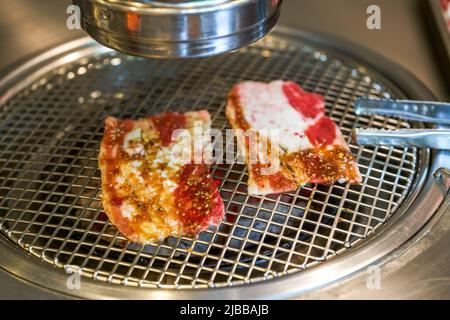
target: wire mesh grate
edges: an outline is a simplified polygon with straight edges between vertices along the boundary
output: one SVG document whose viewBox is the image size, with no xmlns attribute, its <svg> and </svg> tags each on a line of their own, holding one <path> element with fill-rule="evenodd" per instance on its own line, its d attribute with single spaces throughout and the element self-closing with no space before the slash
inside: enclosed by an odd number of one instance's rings
<svg viewBox="0 0 450 320">
<path fill-rule="evenodd" d="M 139 118 L 166 111 L 185 111 L 205 108 L 211 112 L 214 128 L 223 130 L 229 127 L 224 112 L 227 93 L 233 84 L 243 80 L 268 81 L 281 78 L 296 81 L 306 89 L 325 95 L 328 112 L 347 138 L 354 127 L 390 128 L 410 128 L 410 123 L 378 116 L 355 116 L 351 105 L 358 96 L 389 97 L 399 94 L 363 69 L 306 45 L 297 46 L 272 35 L 250 47 L 226 56 L 190 61 L 161 61 L 145 60 L 110 52 L 90 55 L 51 71 L 9 99 L 0 109 L 0 226 L 4 235 L 29 253 L 58 267 L 79 270 L 84 276 L 104 281 L 132 286 L 174 288 L 222 287 L 267 279 L 310 268 L 338 254 L 343 254 L 359 242 L 365 240 L 388 220 L 406 197 L 416 174 L 417 151 L 413 149 L 349 145 L 357 160 L 364 182 L 359 185 L 308 185 L 294 192 L 263 197 L 248 196 L 246 192 L 246 166 L 238 164 L 212 166 L 213 176 L 221 181 L 220 189 L 226 208 L 226 219 L 217 227 L 213 227 L 196 237 L 170 238 L 163 242 L 145 246 L 130 243 L 108 222 L 102 210 L 100 198 L 100 172 L 96 163 L 103 130 L 103 119 L 108 115 L 124 118 Z"/>
</svg>

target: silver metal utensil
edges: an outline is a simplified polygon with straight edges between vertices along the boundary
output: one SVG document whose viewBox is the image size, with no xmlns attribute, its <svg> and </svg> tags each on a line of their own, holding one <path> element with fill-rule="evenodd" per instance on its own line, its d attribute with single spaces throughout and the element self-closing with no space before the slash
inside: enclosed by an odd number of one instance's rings
<svg viewBox="0 0 450 320">
<path fill-rule="evenodd" d="M 410 129 L 388 130 L 366 129 L 354 129 L 352 133 L 352 138 L 353 142 L 362 145 L 386 145 L 404 147 L 409 147 L 428 148 L 450 150 L 450 129 Z"/>
<path fill-rule="evenodd" d="M 72 0 L 80 8 L 81 20 L 81 27 L 94 39 L 106 46 L 129 54 L 151 58 L 163 58 L 168 59 L 205 57 L 230 52 L 246 46 L 265 36 L 276 24 L 279 16 L 282 0 L 156 0 Z"/>
<path fill-rule="evenodd" d="M 354 108 L 356 115 L 371 115 L 375 114 L 387 116 L 395 116 L 406 120 L 410 120 L 440 124 L 450 124 L 450 103 L 434 102 L 399 100 L 377 100 L 366 98 L 359 98 L 356 102 Z"/>
</svg>

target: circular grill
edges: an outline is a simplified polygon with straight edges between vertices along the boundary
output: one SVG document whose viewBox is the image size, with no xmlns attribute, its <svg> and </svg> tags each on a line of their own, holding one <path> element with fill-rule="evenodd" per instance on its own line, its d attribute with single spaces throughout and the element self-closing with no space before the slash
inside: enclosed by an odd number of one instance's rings
<svg viewBox="0 0 450 320">
<path fill-rule="evenodd" d="M 126 56 L 91 44 L 89 50 L 81 49 L 61 59 L 42 74 L 21 83 L 22 89 L 4 94 L 0 108 L 0 224 L 2 235 L 35 257 L 57 267 L 80 272 L 83 276 L 103 282 L 153 288 L 194 288 L 225 287 L 275 278 L 325 264 L 327 260 L 350 251 L 359 243 L 369 241 L 395 213 L 405 200 L 422 169 L 418 164 L 418 151 L 414 149 L 349 145 L 356 158 L 364 181 L 358 185 L 308 185 L 294 192 L 262 197 L 248 196 L 246 192 L 246 166 L 239 164 L 224 164 L 211 166 L 214 177 L 221 181 L 220 190 L 226 209 L 226 217 L 222 223 L 195 237 L 170 238 L 163 242 L 144 246 L 130 243 L 107 221 L 100 202 L 100 173 L 97 163 L 104 118 L 109 115 L 121 118 L 139 118 L 166 111 L 184 111 L 206 109 L 211 113 L 214 128 L 224 130 L 229 127 L 224 112 L 227 94 L 233 84 L 243 80 L 270 81 L 276 79 L 294 80 L 306 90 L 325 95 L 327 112 L 340 127 L 347 138 L 354 127 L 389 128 L 411 128 L 411 123 L 379 116 L 356 116 L 351 107 L 358 96 L 403 98 L 402 93 L 382 77 L 355 62 L 320 50 L 305 41 L 287 42 L 275 33 L 252 46 L 226 56 L 187 61 L 156 61 Z"/>
</svg>

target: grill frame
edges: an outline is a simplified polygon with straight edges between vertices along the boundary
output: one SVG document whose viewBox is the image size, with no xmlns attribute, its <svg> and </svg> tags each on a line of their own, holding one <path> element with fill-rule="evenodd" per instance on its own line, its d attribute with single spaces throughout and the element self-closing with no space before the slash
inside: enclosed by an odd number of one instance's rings
<svg viewBox="0 0 450 320">
<path fill-rule="evenodd" d="M 83 296 L 90 297 L 124 297 L 124 291 L 134 297 L 138 296 L 143 298 L 168 297 L 173 298 L 180 297 L 221 297 L 234 296 L 231 289 L 215 289 L 212 296 L 210 290 L 182 290 L 175 292 L 164 290 L 141 289 L 129 291 L 130 288 L 126 288 L 102 283 L 100 287 L 98 282 L 83 278 L 83 288 L 86 284 L 87 290 L 83 290 Z M 272 280 L 267 280 L 262 283 L 251 285 L 242 286 L 237 289 L 240 294 L 245 297 L 264 296 L 272 296 L 279 293 L 283 296 L 291 294 L 289 282 L 295 280 L 296 281 L 307 280 L 308 286 L 303 285 L 301 290 L 306 290 L 314 288 L 325 283 L 319 279 L 313 279 L 312 271 L 318 271 L 313 268 L 300 273 L 283 277 Z M 361 268 L 361 264 L 350 263 L 349 267 L 342 271 L 342 266 L 336 269 L 340 262 L 352 260 L 348 255 L 357 255 L 356 249 L 369 258 L 363 264 L 386 255 L 385 252 L 392 251 L 399 243 L 398 238 L 397 241 L 393 242 L 382 250 L 378 250 L 377 255 L 368 254 L 370 248 L 365 248 L 364 244 L 357 248 L 352 249 L 351 252 L 347 253 L 343 261 L 337 257 L 323 265 L 327 265 L 327 269 L 332 271 L 331 274 L 337 272 L 341 274 L 345 273 L 350 274 Z M 36 262 L 37 259 L 33 259 L 33 266 L 37 269 L 42 268 L 40 272 L 35 274 L 34 279 L 29 278 L 29 269 L 24 266 L 13 271 L 17 275 L 21 275 L 33 282 L 33 280 L 40 284 L 45 283 L 38 280 L 41 276 L 41 271 L 44 275 L 48 275 L 49 270 L 48 265 L 40 261 Z M 63 291 L 67 294 L 77 295 L 76 292 L 67 291 L 65 287 L 66 274 L 60 270 L 52 270 L 52 275 L 57 272 L 59 280 L 51 281 L 48 285 L 57 291 Z M 54 53 L 59 51 L 62 52 L 72 47 L 78 49 L 82 43 L 87 44 L 85 53 L 89 55 L 91 42 L 83 39 L 55 49 Z M 24 256 L 22 251 L 17 252 L 17 248 L 12 248 L 13 250 L 5 255 L 5 259 L 1 258 L 0 261 L 8 260 L 8 257 L 12 259 Z M 390 219 L 383 229 L 388 230 L 394 225 L 404 212 L 397 212 L 394 219 Z M 409 204 L 405 203 L 402 207 L 405 210 L 419 191 L 416 187 L 415 194 L 410 194 L 409 199 Z M 425 161 L 428 156 L 428 151 L 421 152 L 421 161 Z M 15 94 L 16 90 L 10 90 L 3 98 L 10 96 Z M 425 177 L 424 173 L 421 178 L 416 181 L 419 184 L 423 184 Z M 30 62 L 23 70 L 29 73 L 29 67 L 35 64 Z M 9 79 L 16 79 L 21 70 L 20 69 Z M 1 83 L 1 87 L 9 81 L 8 77 Z M 45 54 L 50 59 L 54 59 L 53 54 Z M 276 33 L 276 35 L 281 37 L 286 35 L 286 31 L 280 35 Z M 377 238 L 385 236 L 387 234 L 380 233 Z M 45 62 L 45 56 L 38 60 Z M 45 65 L 49 68 L 54 68 L 54 65 Z M 62 62 L 66 63 L 68 58 L 64 58 Z M 26 86 L 27 81 L 20 83 Z M 31 82 L 33 77 L 32 75 L 28 80 Z M 4 245 L 12 247 L 8 242 Z M 80 57 L 72 56 L 75 60 Z M 254 287 L 259 286 L 262 290 Z M 371 247 L 374 240 L 371 240 Z M 292 288 L 296 292 L 298 289 Z M 65 52 L 61 55 L 65 56 Z M 2 242 L 5 242 L 2 237 Z"/>
</svg>

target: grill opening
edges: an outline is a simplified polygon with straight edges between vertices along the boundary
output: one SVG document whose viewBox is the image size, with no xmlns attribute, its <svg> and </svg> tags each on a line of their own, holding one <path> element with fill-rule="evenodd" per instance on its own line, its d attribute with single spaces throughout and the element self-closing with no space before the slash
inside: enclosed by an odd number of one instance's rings
<svg viewBox="0 0 450 320">
<path fill-rule="evenodd" d="M 221 181 L 220 192 L 225 204 L 226 216 L 222 223 L 195 237 L 170 238 L 161 243 L 144 246 L 130 243 L 108 221 L 100 205 L 101 183 L 97 160 L 106 115 L 122 118 L 139 118 L 166 111 L 181 111 L 208 109 L 211 114 L 214 128 L 224 130 L 229 127 L 224 112 L 226 96 L 232 85 L 243 80 L 270 81 L 276 79 L 293 80 L 306 89 L 325 96 L 327 112 L 348 138 L 353 127 L 364 127 L 394 129 L 412 127 L 409 122 L 378 116 L 355 116 L 352 107 L 355 99 L 361 96 L 400 98 L 402 94 L 376 75 L 356 64 L 326 53 L 306 44 L 289 43 L 275 36 L 269 36 L 256 44 L 229 55 L 193 61 L 158 61 L 141 59 L 112 52 L 94 53 L 50 71 L 10 98 L 0 108 L 0 226 L 3 236 L 38 258 L 61 268 L 79 271 L 84 276 L 103 282 L 119 283 L 128 286 L 175 288 L 223 287 L 268 279 L 304 270 L 320 264 L 337 255 L 344 254 L 379 230 L 397 210 L 405 199 L 417 174 L 417 149 L 376 146 L 359 147 L 350 143 L 351 150 L 357 159 L 364 182 L 358 185 L 307 185 L 295 192 L 259 197 L 246 195 L 246 166 L 241 164 L 212 165 L 213 177 Z"/>
</svg>

